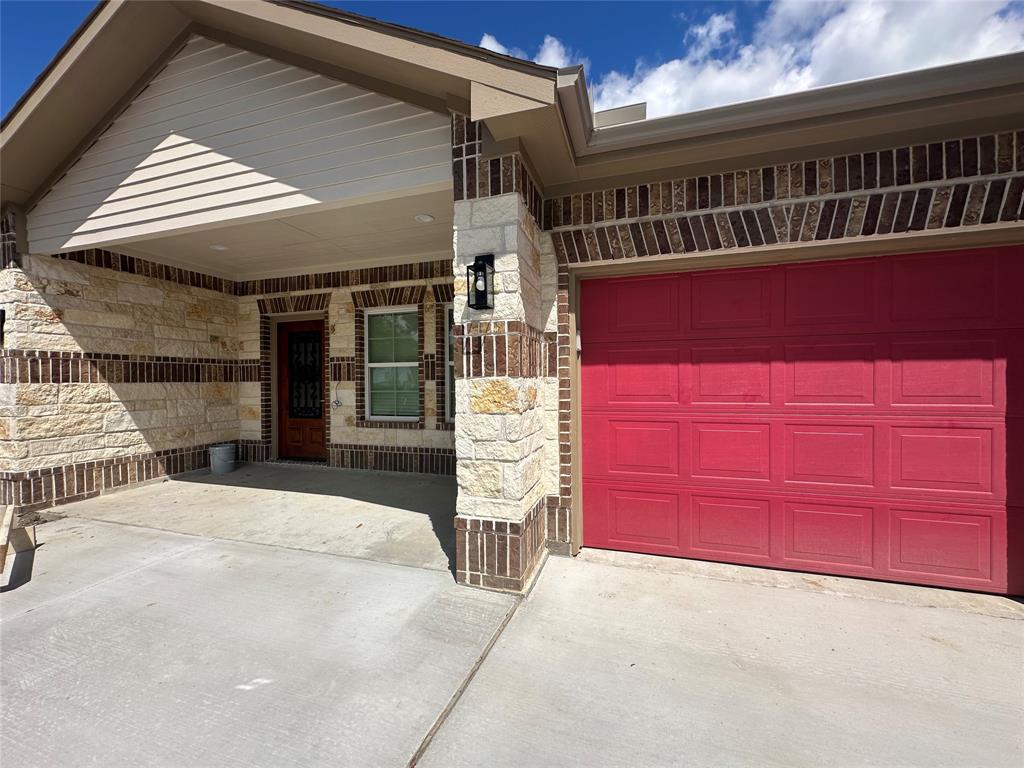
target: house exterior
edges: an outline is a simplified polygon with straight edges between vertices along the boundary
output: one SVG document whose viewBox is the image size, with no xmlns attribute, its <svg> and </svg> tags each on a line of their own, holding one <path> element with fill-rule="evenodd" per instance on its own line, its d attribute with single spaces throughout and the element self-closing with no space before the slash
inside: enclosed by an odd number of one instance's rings
<svg viewBox="0 0 1024 768">
<path fill-rule="evenodd" d="M 594 114 L 582 68 L 557 70 L 307 2 L 110 1 L 99 6 L 4 122 L 1 134 L 3 348 L 0 359 L 0 494 L 21 516 L 148 480 L 208 466 L 210 445 L 234 442 L 243 460 L 312 459 L 337 467 L 449 474 L 458 480 L 456 577 L 465 584 L 509 591 L 525 590 L 545 555 L 595 547 L 1015 594 L 1024 592 L 1024 59 L 1017 54 L 652 120 L 640 105 Z M 494 257 L 484 309 L 470 308 L 466 268 Z"/>
</svg>

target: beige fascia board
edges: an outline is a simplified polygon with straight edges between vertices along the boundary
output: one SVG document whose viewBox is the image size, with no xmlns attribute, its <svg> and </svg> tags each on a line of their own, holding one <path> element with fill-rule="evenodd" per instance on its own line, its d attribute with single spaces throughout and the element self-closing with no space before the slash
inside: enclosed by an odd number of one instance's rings
<svg viewBox="0 0 1024 768">
<path fill-rule="evenodd" d="M 1024 84 L 1024 52 L 825 87 L 683 114 L 603 128 L 595 128 L 583 78 L 567 71 L 559 73 L 559 101 L 576 156 L 580 158 L 621 150 L 635 149 L 684 140 L 692 140 L 737 131 L 766 129 L 775 126 L 872 110 L 882 110 L 912 103 Z"/>
<path fill-rule="evenodd" d="M 267 2 L 263 0 L 235 0 L 228 4 L 215 0 L 191 0 L 179 3 L 178 7 L 202 24 L 213 27 L 222 26 L 214 20 L 223 20 L 229 27 L 232 15 L 238 21 L 268 25 L 264 30 L 280 29 L 291 35 L 305 35 L 346 47 L 350 53 L 362 51 L 394 60 L 399 63 L 436 72 L 439 77 L 458 77 L 467 83 L 474 81 L 544 103 L 553 103 L 556 70 L 492 53 L 486 50 L 345 13 L 312 3 L 300 2 Z"/>
<path fill-rule="evenodd" d="M 44 100 L 52 87 L 72 68 L 99 33 L 120 9 L 126 0 L 109 0 L 98 5 L 71 37 L 66 45 L 54 58 L 25 94 L 12 108 L 10 112 L 5 118 L 0 129 L 0 151 L 20 128 L 39 103 Z"/>
<path fill-rule="evenodd" d="M 472 80 L 470 94 L 471 120 L 475 121 L 547 107 L 549 104 L 507 92 Z"/>
</svg>

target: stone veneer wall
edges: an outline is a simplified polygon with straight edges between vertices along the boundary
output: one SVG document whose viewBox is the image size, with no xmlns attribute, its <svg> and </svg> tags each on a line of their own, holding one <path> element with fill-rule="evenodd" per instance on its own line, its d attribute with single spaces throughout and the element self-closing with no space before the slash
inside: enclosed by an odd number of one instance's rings
<svg viewBox="0 0 1024 768">
<path fill-rule="evenodd" d="M 453 116 L 453 168 L 455 207 L 456 416 L 455 431 L 459 491 L 456 524 L 456 577 L 461 583 L 519 592 L 529 584 L 544 551 L 550 457 L 546 420 L 549 377 L 554 382 L 553 334 L 544 335 L 551 306 L 546 306 L 543 285 L 543 234 L 538 226 L 542 199 L 525 162 L 518 153 L 496 158 L 482 158 L 483 127 L 458 114 Z M 493 253 L 495 260 L 493 310 L 470 310 L 466 302 L 466 268 L 478 254 Z"/>
<path fill-rule="evenodd" d="M 239 384 L 240 435 L 244 455 L 254 460 L 265 460 L 272 455 L 271 408 L 270 319 L 283 322 L 311 312 L 323 315 L 327 334 L 328 464 L 339 467 L 448 474 L 455 474 L 453 427 L 445 415 L 444 304 L 452 301 L 451 263 L 444 260 L 239 284 L 239 337 L 242 357 L 255 360 L 263 372 L 257 379 Z M 369 307 L 416 305 L 420 312 L 420 419 L 416 422 L 375 422 L 364 419 L 364 310 Z"/>
<path fill-rule="evenodd" d="M 1024 131 L 960 138 L 909 147 L 887 148 L 845 156 L 818 158 L 764 167 L 573 194 L 544 200 L 544 223 L 557 263 L 557 303 L 559 478 L 557 496 L 549 501 L 548 546 L 556 549 L 568 546 L 573 496 L 570 437 L 571 411 L 570 370 L 574 340 L 570 338 L 568 291 L 572 266 L 603 261 L 637 261 L 664 255 L 700 256 L 782 246 L 812 249 L 821 244 L 872 238 L 881 254 L 885 252 L 887 236 L 926 231 L 976 231 L 985 227 L 1014 226 L 1024 215 Z"/>
<path fill-rule="evenodd" d="M 90 251 L 77 260 L 17 254 L 0 273 L 0 302 L 7 311 L 0 359 L 0 502 L 14 504 L 21 513 L 90 496 L 103 490 L 205 465 L 207 445 L 238 438 L 238 343 L 235 298 L 184 282 L 171 282 L 130 270 L 117 255 Z"/>
<path fill-rule="evenodd" d="M 4 214 L 0 236 L 4 268 L 0 274 L 0 301 L 7 313 L 4 348 L 0 352 L 0 503 L 14 503 L 20 514 L 87 497 L 125 485 L 207 466 L 209 444 L 236 441 L 243 461 L 271 458 L 271 368 L 270 335 L 272 321 L 318 313 L 326 319 L 325 378 L 329 381 L 328 400 L 341 403 L 327 408 L 329 462 L 332 466 L 450 474 L 455 473 L 452 424 L 445 419 L 444 319 L 439 306 L 453 299 L 450 260 L 251 281 L 236 282 L 100 250 L 81 251 L 54 257 L 19 254 L 13 216 Z M 362 423 L 357 414 L 357 381 L 362 371 L 361 307 L 405 301 L 411 289 L 421 310 L 422 418 L 414 430 L 405 425 Z"/>
</svg>

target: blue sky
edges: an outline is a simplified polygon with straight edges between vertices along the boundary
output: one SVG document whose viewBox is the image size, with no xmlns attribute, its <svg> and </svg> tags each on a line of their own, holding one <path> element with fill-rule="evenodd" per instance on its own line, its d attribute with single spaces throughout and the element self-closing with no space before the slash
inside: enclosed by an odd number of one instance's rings
<svg viewBox="0 0 1024 768">
<path fill-rule="evenodd" d="M 598 108 L 646 100 L 650 117 L 678 113 L 809 88 L 1024 49 L 1024 0 L 920 0 L 908 2 L 901 0 L 762 0 L 758 2 L 532 2 L 343 2 L 327 4 L 555 65 L 584 63 Z M 5 115 L 94 5 L 90 1 L 0 0 L 0 109 Z"/>
</svg>

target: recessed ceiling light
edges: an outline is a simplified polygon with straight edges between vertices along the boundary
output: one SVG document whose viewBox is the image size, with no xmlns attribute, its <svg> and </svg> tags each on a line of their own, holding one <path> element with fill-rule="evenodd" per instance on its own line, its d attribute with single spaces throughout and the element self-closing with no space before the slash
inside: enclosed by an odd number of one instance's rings
<svg viewBox="0 0 1024 768">
<path fill-rule="evenodd" d="M 218 251 L 226 251 L 230 249 L 224 245 L 215 244 L 209 246 L 211 250 Z"/>
<path fill-rule="evenodd" d="M 429 223 L 434 221 L 436 218 L 432 215 L 424 213 L 421 213 L 414 216 L 415 221 L 422 223 Z"/>
</svg>

